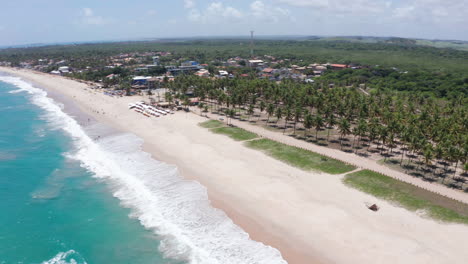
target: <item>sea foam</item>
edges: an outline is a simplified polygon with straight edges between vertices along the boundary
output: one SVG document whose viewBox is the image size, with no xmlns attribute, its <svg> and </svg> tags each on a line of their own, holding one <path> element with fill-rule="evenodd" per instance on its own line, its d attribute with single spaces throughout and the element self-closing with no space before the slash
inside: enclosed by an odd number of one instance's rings
<svg viewBox="0 0 468 264">
<path fill-rule="evenodd" d="M 185 180 L 179 175 L 176 167 L 152 159 L 150 155 L 142 151 L 143 140 L 135 135 L 123 133 L 102 137 L 97 141 L 93 141 L 74 119 L 65 113 L 60 106 L 51 99 L 47 97 L 47 93 L 16 77 L 0 77 L 0 80 L 16 85 L 20 91 L 25 91 L 31 94 L 32 102 L 46 110 L 48 119 L 55 128 L 59 127 L 69 133 L 77 147 L 76 151 L 68 156 L 80 161 L 84 167 L 93 172 L 96 177 L 101 178 L 110 183 L 114 191 L 114 196 L 121 200 L 122 205 L 132 209 L 131 217 L 138 218 L 142 225 L 158 234 L 161 240 L 159 249 L 166 257 L 186 261 L 193 264 L 282 264 L 286 263 L 278 250 L 250 239 L 248 234 L 232 222 L 223 211 L 213 208 L 210 204 L 206 189 L 199 182 Z"/>
<path fill-rule="evenodd" d="M 87 264 L 87 263 L 77 252 L 73 250 L 70 250 L 66 252 L 61 252 L 52 258 L 46 261 L 44 261 L 40 264 Z"/>
</svg>

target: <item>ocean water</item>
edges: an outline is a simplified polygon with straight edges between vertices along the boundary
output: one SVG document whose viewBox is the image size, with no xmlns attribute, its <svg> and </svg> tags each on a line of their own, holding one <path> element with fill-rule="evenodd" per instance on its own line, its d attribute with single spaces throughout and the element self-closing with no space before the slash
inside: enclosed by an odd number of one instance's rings
<svg viewBox="0 0 468 264">
<path fill-rule="evenodd" d="M 57 103 L 47 97 L 45 92 L 18 78 L 0 75 L 0 264 L 15 263 L 141 263 L 168 264 L 197 263 L 216 264 L 286 264 L 278 250 L 252 240 L 221 211 L 211 207 L 205 188 L 196 182 L 182 179 L 179 175 L 176 167 L 151 159 L 150 155 L 141 150 L 142 140 L 134 135 L 112 131 L 99 124 L 81 126 Z"/>
</svg>

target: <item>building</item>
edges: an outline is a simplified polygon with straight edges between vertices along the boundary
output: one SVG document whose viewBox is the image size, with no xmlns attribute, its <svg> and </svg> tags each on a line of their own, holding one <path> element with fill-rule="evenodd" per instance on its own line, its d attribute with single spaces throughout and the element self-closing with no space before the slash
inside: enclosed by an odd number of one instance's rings
<svg viewBox="0 0 468 264">
<path fill-rule="evenodd" d="M 249 66 L 252 67 L 256 68 L 257 67 L 263 66 L 264 62 L 263 60 L 249 60 L 248 63 L 249 61 Z"/>
<path fill-rule="evenodd" d="M 132 85 L 147 85 L 148 81 L 148 79 L 151 79 L 151 77 L 139 76 L 137 76 L 132 79 Z"/>
<path fill-rule="evenodd" d="M 227 71 L 221 70 L 219 72 L 220 77 L 221 76 L 228 76 L 229 74 Z"/>
<path fill-rule="evenodd" d="M 201 69 L 194 74 L 200 77 L 209 77 L 210 75 L 209 71 L 206 69 Z"/>
<path fill-rule="evenodd" d="M 71 72 L 70 68 L 67 66 L 62 66 L 58 68 L 58 70 L 61 74 L 65 74 Z"/>
<path fill-rule="evenodd" d="M 348 66 L 344 64 L 332 64 L 329 66 L 333 69 L 338 70 L 347 68 Z"/>
<path fill-rule="evenodd" d="M 160 62 L 159 60 L 159 56 L 154 56 L 153 59 L 153 65 L 158 66 L 159 66 Z"/>
<path fill-rule="evenodd" d="M 198 62 L 194 61 L 186 61 L 181 63 L 181 67 L 187 67 L 198 66 L 199 64 Z"/>
</svg>

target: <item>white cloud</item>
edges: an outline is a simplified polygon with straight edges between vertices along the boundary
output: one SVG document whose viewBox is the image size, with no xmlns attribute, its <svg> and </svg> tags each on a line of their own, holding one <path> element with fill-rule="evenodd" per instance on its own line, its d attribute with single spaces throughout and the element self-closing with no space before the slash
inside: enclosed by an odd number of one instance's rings
<svg viewBox="0 0 468 264">
<path fill-rule="evenodd" d="M 413 0 L 392 9 L 392 16 L 402 22 L 407 21 L 419 21 L 422 23 L 435 23 L 440 26 L 441 25 L 455 24 L 457 23 L 464 24 L 468 23 L 468 0 Z"/>
<path fill-rule="evenodd" d="M 82 11 L 82 17 L 81 21 L 83 24 L 92 25 L 99 25 L 108 24 L 109 22 L 109 20 L 105 19 L 104 18 L 100 16 L 96 16 L 91 8 L 83 8 Z"/>
<path fill-rule="evenodd" d="M 156 15 L 157 13 L 157 11 L 153 9 L 151 9 L 147 11 L 147 15 L 152 16 Z"/>
<path fill-rule="evenodd" d="M 89 17 L 93 16 L 93 10 L 90 8 L 83 8 L 83 12 L 84 16 Z"/>
<path fill-rule="evenodd" d="M 386 0 L 355 0 L 351 1 L 347 0 L 277 0 L 277 2 L 297 7 L 302 7 L 314 9 L 319 10 L 323 10 L 327 11 L 331 13 L 341 13 L 339 14 L 348 13 L 376 13 L 374 14 L 381 13 L 392 4 Z"/>
<path fill-rule="evenodd" d="M 282 8 L 278 7 L 267 6 L 261 1 L 255 1 L 251 3 L 250 8 L 251 15 L 257 20 L 261 20 L 265 21 L 276 22 L 284 18 L 290 18 L 290 11 L 287 9 Z"/>
<path fill-rule="evenodd" d="M 201 12 L 197 9 L 193 9 L 189 11 L 188 19 L 193 22 L 210 23 L 218 23 L 223 21 L 232 22 L 238 22 L 244 16 L 242 12 L 235 8 L 230 6 L 226 6 L 220 2 L 212 2 L 207 8 L 207 9 Z"/>
<path fill-rule="evenodd" d="M 242 10 L 229 6 L 217 1 L 209 4 L 206 9 L 201 11 L 197 8 L 193 8 L 189 11 L 188 18 L 190 21 L 208 24 L 214 24 L 223 22 L 230 23 L 234 23 L 246 21 L 253 22 L 277 22 L 286 19 L 293 20 L 290 16 L 290 11 L 284 8 L 267 5 L 262 0 L 255 0 L 246 9 Z"/>
<path fill-rule="evenodd" d="M 399 7 L 394 9 L 393 12 L 394 17 L 399 18 L 407 18 L 411 17 L 412 14 L 415 9 L 415 7 L 413 6 L 407 6 L 403 7 Z"/>
<path fill-rule="evenodd" d="M 184 7 L 187 9 L 191 9 L 195 7 L 195 3 L 194 0 L 184 0 Z"/>
</svg>

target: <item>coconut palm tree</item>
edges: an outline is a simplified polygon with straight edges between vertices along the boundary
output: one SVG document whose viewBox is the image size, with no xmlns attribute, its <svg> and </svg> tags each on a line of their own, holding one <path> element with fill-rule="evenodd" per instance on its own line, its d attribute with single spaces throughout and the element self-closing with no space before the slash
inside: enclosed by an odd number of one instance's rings
<svg viewBox="0 0 468 264">
<path fill-rule="evenodd" d="M 296 126 L 302 116 L 303 112 L 303 109 L 301 107 L 297 106 L 296 107 L 294 113 L 294 126 L 293 130 L 294 128 L 293 134 L 295 134 L 296 130 Z"/>
<path fill-rule="evenodd" d="M 286 106 L 285 119 L 285 121 L 283 133 L 284 134 L 287 128 L 288 121 L 291 119 L 292 115 L 291 108 L 288 106 Z"/>
<path fill-rule="evenodd" d="M 433 148 L 432 144 L 428 143 L 425 147 L 423 153 L 424 158 L 426 167 L 426 169 L 429 169 L 429 165 L 431 165 L 432 160 L 434 156 Z"/>
<path fill-rule="evenodd" d="M 329 141 L 330 132 L 336 124 L 337 122 L 335 117 L 333 113 L 332 113 L 330 114 L 329 114 L 326 120 L 327 126 L 328 124 L 327 131 L 327 141 Z"/>
<path fill-rule="evenodd" d="M 268 115 L 267 120 L 267 125 L 269 122 L 270 116 L 274 114 L 275 110 L 275 106 L 274 105 L 270 103 L 269 105 L 268 103 L 267 110 Z"/>
<path fill-rule="evenodd" d="M 348 120 L 344 118 L 343 118 L 339 121 L 338 126 L 339 126 L 340 138 L 340 147 L 342 150 L 342 142 L 343 136 L 346 136 L 350 134 L 351 132 L 351 128 L 350 124 Z"/>
<path fill-rule="evenodd" d="M 304 118 L 304 124 L 303 122 L 304 128 L 307 130 L 305 131 L 309 131 L 312 128 L 313 124 L 313 116 L 309 113 L 307 113 Z M 304 137 L 307 137 L 306 134 L 307 133 L 304 133 Z"/>
<path fill-rule="evenodd" d="M 283 109 L 280 107 L 279 107 L 276 109 L 276 113 L 275 114 L 277 119 L 276 124 L 277 124 L 282 117 L 283 115 Z"/>
<path fill-rule="evenodd" d="M 318 141 L 318 131 L 322 129 L 324 125 L 324 121 L 322 117 L 319 115 L 317 115 L 315 119 L 314 124 L 316 132 L 316 138 L 315 136 L 317 143 Z"/>
<path fill-rule="evenodd" d="M 261 101 L 259 107 L 260 111 L 258 119 L 259 121 L 261 117 L 261 115 L 265 109 L 266 107 L 266 103 L 263 101 Z"/>
</svg>

